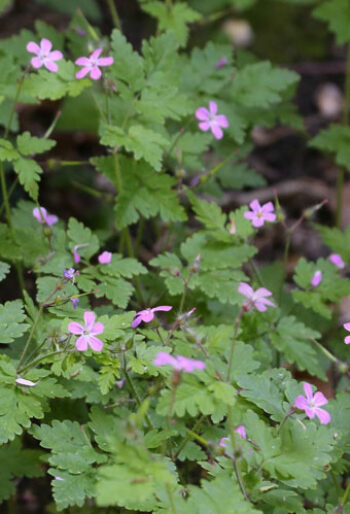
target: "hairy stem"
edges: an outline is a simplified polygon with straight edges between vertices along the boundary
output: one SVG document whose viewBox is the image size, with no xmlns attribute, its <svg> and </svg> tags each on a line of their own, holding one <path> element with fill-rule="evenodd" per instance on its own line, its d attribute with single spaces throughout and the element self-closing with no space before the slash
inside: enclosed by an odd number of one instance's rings
<svg viewBox="0 0 350 514">
<path fill-rule="evenodd" d="M 234 352 L 236 343 L 239 326 L 243 315 L 244 311 L 243 307 L 242 307 L 236 319 L 234 327 L 233 342 L 232 340 L 231 346 L 229 359 L 227 375 L 227 381 L 230 381 L 231 372 L 233 363 Z"/>
<path fill-rule="evenodd" d="M 115 5 L 114 0 L 106 0 L 113 22 L 116 28 L 122 31 L 122 29 L 120 19 Z"/>
<path fill-rule="evenodd" d="M 126 380 L 127 383 L 139 407 L 141 407 L 142 403 L 142 401 L 139 395 L 125 366 L 124 367 L 124 373 Z M 145 417 L 146 421 L 149 428 L 152 429 L 154 428 L 151 420 L 147 413 L 146 412 Z"/>
<path fill-rule="evenodd" d="M 232 409 L 229 405 L 228 410 L 228 417 L 230 437 L 232 446 L 234 453 L 233 459 L 232 459 L 234 470 L 238 484 L 240 488 L 245 500 L 249 502 L 249 498 L 245 489 L 244 483 L 242 477 L 241 478 L 239 467 L 237 462 L 236 453 L 236 446 L 233 417 L 232 410 Z"/>
</svg>

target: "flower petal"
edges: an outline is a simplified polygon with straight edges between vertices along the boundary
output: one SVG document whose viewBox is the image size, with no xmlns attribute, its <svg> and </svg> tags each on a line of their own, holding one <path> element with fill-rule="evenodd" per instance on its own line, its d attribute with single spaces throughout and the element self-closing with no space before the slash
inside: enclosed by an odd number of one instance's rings
<svg viewBox="0 0 350 514">
<path fill-rule="evenodd" d="M 43 38 L 40 43 L 40 46 L 41 50 L 44 54 L 48 54 L 50 51 L 52 47 L 52 42 L 45 38 Z"/>
<path fill-rule="evenodd" d="M 346 336 L 348 337 L 345 337 L 344 342 L 346 344 L 350 344 L 350 336 Z"/>
<path fill-rule="evenodd" d="M 75 64 L 79 66 L 90 66 L 90 59 L 86 57 L 78 57 L 80 58 L 76 59 Z"/>
<path fill-rule="evenodd" d="M 33 42 L 29 42 L 26 47 L 27 51 L 31 53 L 38 54 L 40 53 L 40 47 L 36 44 L 38 43 Z"/>
<path fill-rule="evenodd" d="M 159 307 L 152 308 L 153 313 L 154 312 L 159 311 L 169 311 L 174 307 L 170 306 L 157 306 Z"/>
<path fill-rule="evenodd" d="M 136 328 L 142 321 L 142 319 L 141 315 L 137 316 L 136 316 L 133 321 L 131 325 L 133 327 L 131 328 Z"/>
<path fill-rule="evenodd" d="M 96 49 L 90 56 L 89 59 L 92 60 L 97 60 L 102 52 L 103 49 L 101 48 Z"/>
<path fill-rule="evenodd" d="M 90 68 L 88 67 L 84 67 L 76 73 L 75 78 L 77 79 L 81 79 L 85 77 L 90 71 Z"/>
<path fill-rule="evenodd" d="M 304 410 L 308 407 L 308 403 L 306 398 L 302 395 L 298 395 L 294 402 L 294 407 L 299 408 L 297 409 Z"/>
<path fill-rule="evenodd" d="M 178 369 L 178 365 L 177 361 L 174 357 L 169 354 L 165 352 L 159 352 L 153 361 L 153 364 L 156 366 L 171 365 L 174 369 Z"/>
<path fill-rule="evenodd" d="M 314 405 L 317 407 L 324 405 L 326 405 L 328 402 L 327 398 L 324 396 L 322 392 L 316 392 L 314 396 Z"/>
<path fill-rule="evenodd" d="M 63 54 L 59 51 L 57 50 L 50 52 L 49 58 L 54 61 L 57 61 L 62 59 L 63 58 Z"/>
<path fill-rule="evenodd" d="M 88 336 L 88 343 L 92 349 L 93 350 L 97 352 L 101 351 L 102 350 L 104 345 L 102 341 L 99 339 L 93 336 Z"/>
<path fill-rule="evenodd" d="M 38 69 L 42 67 L 44 63 L 43 62 L 41 58 L 37 57 L 33 57 L 30 62 L 33 67 L 33 68 Z"/>
<path fill-rule="evenodd" d="M 347 330 L 348 331 L 350 331 L 350 323 L 345 323 L 343 326 L 343 328 Z M 34 215 L 34 212 L 33 213 Z"/>
<path fill-rule="evenodd" d="M 210 114 L 214 116 L 217 114 L 217 110 L 218 108 L 217 103 L 213 101 L 209 101 L 209 106 Z"/>
<path fill-rule="evenodd" d="M 254 291 L 252 287 L 248 284 L 243 282 L 241 282 L 238 287 L 238 291 L 239 293 L 244 295 L 245 296 L 249 299 L 251 299 L 254 293 Z"/>
<path fill-rule="evenodd" d="M 95 66 L 91 69 L 90 74 L 90 78 L 94 80 L 99 80 L 102 75 L 102 73 L 100 69 L 96 66 Z"/>
<path fill-rule="evenodd" d="M 316 417 L 317 416 L 321 423 L 322 424 L 327 424 L 331 421 L 331 417 L 329 413 L 326 410 L 317 408 L 315 410 Z"/>
<path fill-rule="evenodd" d="M 195 115 L 196 118 L 201 121 L 205 121 L 209 120 L 210 115 L 208 109 L 204 107 L 201 107 L 196 110 Z"/>
<path fill-rule="evenodd" d="M 223 135 L 223 131 L 217 124 L 213 123 L 211 125 L 211 130 L 216 140 L 217 139 L 222 139 Z"/>
<path fill-rule="evenodd" d="M 53 61 L 47 59 L 47 60 L 44 61 L 44 65 L 46 68 L 47 69 L 52 72 L 57 72 L 58 70 L 58 65 Z"/>
<path fill-rule="evenodd" d="M 103 333 L 105 328 L 103 324 L 100 322 L 98 322 L 93 325 L 91 330 L 90 333 L 92 335 L 97 335 Z"/>
<path fill-rule="evenodd" d="M 268 202 L 261 207 L 263 213 L 274 212 L 274 206 L 272 202 Z"/>
<path fill-rule="evenodd" d="M 249 206 L 253 212 L 257 212 L 261 210 L 261 206 L 259 201 L 256 199 L 254 199 L 249 205 Z"/>
<path fill-rule="evenodd" d="M 68 331 L 73 334 L 78 335 L 82 334 L 84 331 L 84 327 L 80 324 L 76 322 L 70 322 L 68 325 Z"/>
<path fill-rule="evenodd" d="M 75 345 L 77 350 L 80 351 L 86 351 L 88 348 L 88 336 L 84 335 L 78 338 Z"/>
<path fill-rule="evenodd" d="M 108 56 L 108 57 L 99 58 L 97 62 L 98 66 L 111 66 L 114 62 L 114 58 L 112 56 Z"/>
<path fill-rule="evenodd" d="M 84 314 L 85 329 L 88 331 L 90 331 L 92 330 L 92 326 L 94 325 L 96 317 L 95 313 L 91 311 L 86 311 Z"/>
<path fill-rule="evenodd" d="M 255 298 L 259 298 L 258 299 L 266 297 L 272 296 L 272 292 L 265 288 L 261 287 L 256 290 L 254 294 Z"/>
<path fill-rule="evenodd" d="M 224 128 L 228 128 L 229 127 L 229 123 L 226 116 L 224 115 L 217 115 L 215 119 L 218 125 Z"/>
<path fill-rule="evenodd" d="M 51 226 L 58 222 L 58 217 L 55 215 L 47 215 L 46 217 L 46 221 L 47 225 Z"/>
<path fill-rule="evenodd" d="M 202 121 L 204 122 L 200 122 L 198 126 L 200 129 L 200 130 L 204 131 L 208 131 L 211 127 L 211 125 L 209 121 Z"/>
<path fill-rule="evenodd" d="M 309 383 L 305 382 L 303 384 L 303 388 L 306 395 L 307 399 L 309 402 L 313 400 L 312 386 Z"/>
</svg>

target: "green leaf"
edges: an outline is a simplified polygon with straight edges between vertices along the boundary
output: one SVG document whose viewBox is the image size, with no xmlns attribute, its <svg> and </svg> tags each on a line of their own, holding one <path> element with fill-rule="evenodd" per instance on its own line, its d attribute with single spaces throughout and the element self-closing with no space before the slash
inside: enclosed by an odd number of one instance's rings
<svg viewBox="0 0 350 514">
<path fill-rule="evenodd" d="M 90 473 L 74 474 L 69 473 L 60 469 L 51 468 L 47 471 L 56 478 L 52 481 L 53 496 L 58 509 L 61 510 L 74 506 L 83 507 L 87 499 L 94 496 L 95 480 L 95 473 L 91 472 Z"/>
<path fill-rule="evenodd" d="M 84 258 L 88 259 L 98 251 L 99 247 L 99 242 L 97 236 L 92 233 L 90 229 L 84 226 L 83 223 L 79 222 L 74 218 L 70 218 L 68 224 L 68 236 L 71 242 L 70 245 L 71 250 L 73 250 L 74 246 L 83 244 L 87 245 L 78 249 L 79 254 Z"/>
<path fill-rule="evenodd" d="M 133 292 L 133 287 L 130 283 L 123 279 L 119 279 L 111 277 L 106 276 L 103 281 L 98 283 L 98 292 L 95 294 L 97 298 L 104 296 L 110 299 L 112 303 L 121 308 L 126 308 L 130 298 Z"/>
<path fill-rule="evenodd" d="M 167 139 L 162 135 L 150 129 L 146 128 L 141 125 L 132 125 L 129 129 L 127 133 L 118 127 L 109 125 L 102 125 L 101 130 L 101 143 L 108 146 L 115 147 L 123 147 L 128 151 L 132 152 L 137 160 L 143 159 L 158 171 L 161 169 L 161 162 L 163 150 L 169 143 Z"/>
<path fill-rule="evenodd" d="M 212 414 L 215 412 L 218 402 L 214 394 L 210 395 L 200 382 L 193 381 L 190 383 L 182 383 L 177 387 L 175 400 L 173 406 L 173 411 L 178 417 L 182 417 L 186 415 L 186 413 L 193 417 L 198 416 L 200 413 L 206 415 Z M 162 390 L 160 396 L 158 403 L 157 410 L 159 414 L 164 416 L 168 415 L 172 392 L 169 390 Z"/>
<path fill-rule="evenodd" d="M 48 151 L 56 145 L 56 141 L 50 139 L 44 138 L 40 138 L 31 136 L 30 132 L 26 131 L 17 136 L 16 141 L 17 147 L 20 153 L 25 156 L 31 155 L 38 154 Z"/>
<path fill-rule="evenodd" d="M 12 161 L 18 159 L 19 157 L 17 150 L 15 150 L 12 144 L 8 141 L 4 139 L 0 139 L 0 160 L 3 161 Z"/>
<path fill-rule="evenodd" d="M 164 3 L 157 1 L 152 1 L 142 4 L 142 9 L 149 14 L 158 19 L 158 26 L 160 31 L 169 31 L 174 33 L 180 45 L 183 46 L 187 43 L 188 31 L 187 24 L 192 23 L 200 19 L 201 15 L 183 2 L 178 2 L 170 8 Z"/>
<path fill-rule="evenodd" d="M 326 375 L 317 357 L 317 353 L 314 348 L 314 344 L 311 339 L 317 339 L 321 337 L 320 333 L 309 328 L 299 321 L 293 316 L 290 316 L 281 318 L 274 332 L 270 332 L 270 338 L 273 345 L 279 350 L 289 363 L 296 363 L 299 370 L 306 370 L 311 374 L 317 376 L 323 380 L 326 380 Z"/>
<path fill-rule="evenodd" d="M 111 68 L 111 74 L 118 82 L 122 81 L 128 84 L 132 91 L 139 91 L 142 87 L 145 80 L 144 76 L 143 61 L 142 57 L 138 53 L 133 51 L 131 44 L 127 42 L 126 38 L 121 33 L 119 30 L 115 29 L 112 33 L 111 43 L 112 53 L 114 56 L 114 62 Z"/>
<path fill-rule="evenodd" d="M 24 320 L 26 320 L 26 316 L 24 312 L 23 304 L 21 300 L 17 300 L 13 301 L 9 301 L 4 304 L 0 304 L 0 344 L 10 344 L 16 339 L 22 336 L 27 330 L 29 326 L 27 323 L 23 323 Z"/>
<path fill-rule="evenodd" d="M 138 275 L 147 273 L 147 269 L 135 258 L 124 258 L 119 254 L 114 254 L 111 261 L 108 265 L 101 265 L 101 272 L 107 275 L 119 277 L 131 278 Z"/>
<path fill-rule="evenodd" d="M 346 126 L 336 125 L 331 125 L 330 127 L 319 132 L 320 133 L 309 142 L 310 146 L 317 148 L 323 152 L 329 152 L 334 155 L 335 161 L 338 164 L 345 167 L 350 172 L 350 152 L 349 148 L 350 144 L 350 128 Z"/>
<path fill-rule="evenodd" d="M 342 45 L 350 41 L 349 27 L 350 23 L 350 6 L 347 0 L 325 0 L 313 11 L 313 15 L 317 18 L 327 22 L 331 31 L 336 35 L 337 44 Z"/>
<path fill-rule="evenodd" d="M 216 231 L 217 230 L 225 230 L 225 226 L 227 217 L 222 211 L 220 207 L 216 203 L 203 200 L 199 198 L 195 195 L 189 191 L 187 194 L 197 218 L 207 229 Z"/>
<path fill-rule="evenodd" d="M 236 102 L 240 105 L 242 104 L 248 107 L 262 107 L 266 108 L 281 101 L 281 93 L 291 85 L 296 83 L 299 79 L 298 75 L 294 72 L 285 69 L 273 68 L 269 61 L 264 61 L 248 65 L 238 72 L 233 82 L 232 95 Z"/>
<path fill-rule="evenodd" d="M 38 197 L 38 183 L 40 180 L 40 176 L 43 171 L 41 167 L 32 159 L 25 158 L 19 157 L 13 164 L 14 169 L 18 175 L 19 181 L 24 188 L 32 199 L 36 201 Z"/>
<path fill-rule="evenodd" d="M 339 228 L 316 225 L 317 230 L 320 232 L 323 242 L 327 245 L 336 253 L 340 254 L 344 260 L 346 262 L 350 261 L 350 226 L 347 227 L 343 233 Z"/>
<path fill-rule="evenodd" d="M 194 274 L 189 283 L 189 288 L 193 290 L 198 288 L 210 298 L 216 298 L 223 303 L 229 303 L 235 305 L 241 305 L 242 297 L 237 290 L 240 281 L 247 279 L 243 272 L 236 270 L 225 270 L 213 270 Z"/>
<path fill-rule="evenodd" d="M 10 269 L 10 265 L 7 263 L 0 261 L 0 281 L 2 281 L 6 276 L 9 273 Z"/>
</svg>

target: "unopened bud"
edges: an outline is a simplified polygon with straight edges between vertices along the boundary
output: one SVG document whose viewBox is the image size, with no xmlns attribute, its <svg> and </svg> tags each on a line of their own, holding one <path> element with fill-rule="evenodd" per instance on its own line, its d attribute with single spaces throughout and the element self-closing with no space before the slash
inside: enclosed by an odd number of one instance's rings
<svg viewBox="0 0 350 514">
<path fill-rule="evenodd" d="M 183 179 L 186 175 L 186 171 L 182 168 L 177 168 L 175 172 L 175 176 L 179 179 Z"/>
<path fill-rule="evenodd" d="M 307 218 L 311 218 L 314 214 L 314 213 L 320 209 L 325 205 L 328 203 L 328 199 L 324 199 L 323 201 L 309 208 L 304 211 L 304 217 Z"/>
</svg>

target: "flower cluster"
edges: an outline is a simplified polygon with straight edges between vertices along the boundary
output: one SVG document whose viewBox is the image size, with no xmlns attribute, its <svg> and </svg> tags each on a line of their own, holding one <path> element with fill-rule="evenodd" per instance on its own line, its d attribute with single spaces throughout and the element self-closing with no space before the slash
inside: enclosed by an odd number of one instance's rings
<svg viewBox="0 0 350 514">
<path fill-rule="evenodd" d="M 44 67 L 51 72 L 57 72 L 59 68 L 58 69 L 57 61 L 63 60 L 63 54 L 57 50 L 52 50 L 52 42 L 45 38 L 40 41 L 40 45 L 34 42 L 29 42 L 26 48 L 29 53 L 35 54 L 35 57 L 31 57 L 31 64 L 36 70 L 44 66 Z M 102 48 L 96 48 L 89 57 L 80 57 L 74 62 L 78 66 L 83 66 L 76 74 L 76 79 L 81 79 L 87 75 L 89 75 L 91 79 L 96 80 L 101 78 L 102 74 L 100 67 L 110 66 L 114 63 L 114 59 L 112 56 L 104 57 L 100 57 L 103 50 Z"/>
</svg>

